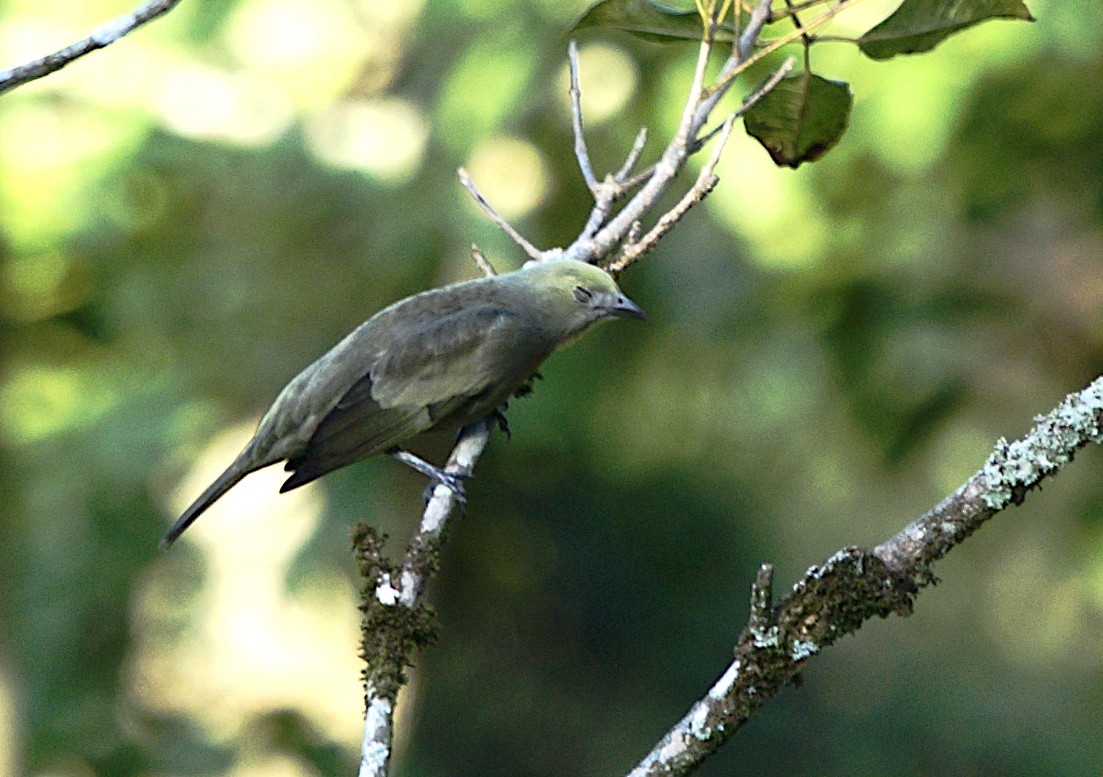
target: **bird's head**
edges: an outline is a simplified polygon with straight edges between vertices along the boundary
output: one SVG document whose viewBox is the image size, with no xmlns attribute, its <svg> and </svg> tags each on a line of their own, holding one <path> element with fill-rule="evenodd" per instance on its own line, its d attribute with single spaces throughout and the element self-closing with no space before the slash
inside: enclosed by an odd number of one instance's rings
<svg viewBox="0 0 1103 777">
<path fill-rule="evenodd" d="M 595 322 L 612 317 L 645 318 L 643 310 L 625 295 L 606 271 L 594 265 L 574 260 L 548 260 L 530 263 L 516 273 L 518 280 L 533 292 L 547 326 L 560 332 L 564 339 L 572 339 Z"/>
</svg>

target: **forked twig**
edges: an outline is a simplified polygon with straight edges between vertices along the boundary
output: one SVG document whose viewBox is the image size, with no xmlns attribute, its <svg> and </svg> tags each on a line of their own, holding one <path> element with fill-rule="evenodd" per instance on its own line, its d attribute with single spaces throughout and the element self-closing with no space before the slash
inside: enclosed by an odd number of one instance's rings
<svg viewBox="0 0 1103 777">
<path fill-rule="evenodd" d="M 641 127 L 623 165 L 613 176 L 616 181 L 624 185 L 626 179 L 631 173 L 638 162 L 648 138 L 648 131 L 646 127 Z"/>
</svg>

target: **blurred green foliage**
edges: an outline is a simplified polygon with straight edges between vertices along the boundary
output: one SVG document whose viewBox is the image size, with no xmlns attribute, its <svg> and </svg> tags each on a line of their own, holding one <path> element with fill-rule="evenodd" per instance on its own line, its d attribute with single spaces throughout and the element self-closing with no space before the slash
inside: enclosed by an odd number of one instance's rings
<svg viewBox="0 0 1103 777">
<path fill-rule="evenodd" d="M 564 35 L 586 4 L 468 0 L 397 4 L 371 0 L 190 2 L 126 39 L 0 101 L 0 773 L 65 775 L 352 774 L 357 755 L 354 575 L 346 537 L 353 520 L 373 520 L 401 544 L 417 516 L 423 482 L 391 461 L 368 462 L 327 477 L 297 502 L 268 485 L 198 524 L 194 540 L 161 556 L 155 542 L 210 468 L 224 465 L 282 383 L 387 301 L 475 272 L 466 250 L 473 240 L 502 268 L 523 258 L 467 201 L 453 174 L 460 163 L 538 246 L 568 242 L 585 220 L 587 195 L 574 166 L 565 97 Z M 469 489 L 469 512 L 453 530 L 434 595 L 444 627 L 441 643 L 422 657 L 400 711 L 399 775 L 595 775 L 623 773 L 721 672 L 746 617 L 748 588 L 759 562 L 774 561 L 782 585 L 842 545 L 877 543 L 978 469 L 995 436 L 1017 434 L 1103 366 L 1103 61 L 1093 5 L 1031 0 L 1037 25 L 985 24 L 922 56 L 872 64 L 849 45 L 816 48 L 816 72 L 848 80 L 856 97 L 849 132 L 829 156 L 798 171 L 778 170 L 750 138 L 732 138 L 714 195 L 621 283 L 651 314 L 646 325 L 606 327 L 549 361 L 535 393 L 511 408 L 512 441 L 494 438 Z M 1061 477 L 951 555 L 910 619 L 874 623 L 811 663 L 803 687 L 770 703 L 701 774 L 1085 775 L 1103 762 L 1097 715 L 1103 700 L 1103 457 L 1090 449 Z M 598 167 L 616 167 L 641 123 L 662 139 L 676 121 L 694 49 L 589 34 L 581 50 L 591 149 Z M 12 63 L 65 45 L 133 4 L 127 0 L 72 3 L 19 1 L 0 8 L 0 38 Z M 347 657 L 340 702 L 325 678 L 331 655 Z M 851 33 L 870 28 L 892 5 L 860 6 Z"/>
</svg>

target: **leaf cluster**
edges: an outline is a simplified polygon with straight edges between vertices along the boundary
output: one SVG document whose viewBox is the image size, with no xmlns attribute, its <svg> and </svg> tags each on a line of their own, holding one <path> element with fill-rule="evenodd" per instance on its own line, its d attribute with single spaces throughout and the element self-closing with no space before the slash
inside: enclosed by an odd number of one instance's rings
<svg viewBox="0 0 1103 777">
<path fill-rule="evenodd" d="M 743 113 L 746 131 L 763 145 L 777 165 L 794 168 L 820 158 L 839 142 L 848 125 L 853 98 L 848 85 L 817 74 L 811 68 L 811 49 L 815 43 L 844 41 L 856 44 L 861 52 L 873 60 L 887 60 L 899 55 L 928 52 L 954 34 L 982 22 L 1000 18 L 1034 21 L 1023 0 L 904 0 L 893 13 L 855 39 L 811 33 L 849 3 L 820 0 L 798 3 L 786 0 L 782 9 L 770 9 L 769 24 L 792 23 L 800 33 L 799 40 L 804 49 L 804 70 L 787 77 L 767 95 Z M 575 24 L 574 31 L 597 28 L 619 30 L 653 42 L 698 40 L 707 35 L 715 42 L 734 41 L 754 10 L 750 1 L 730 3 L 731 20 L 696 3 L 691 5 L 649 0 L 602 0 L 591 7 Z M 829 4 L 835 8 L 803 25 L 800 14 Z M 702 24 L 703 19 L 711 14 L 720 24 Z"/>
</svg>

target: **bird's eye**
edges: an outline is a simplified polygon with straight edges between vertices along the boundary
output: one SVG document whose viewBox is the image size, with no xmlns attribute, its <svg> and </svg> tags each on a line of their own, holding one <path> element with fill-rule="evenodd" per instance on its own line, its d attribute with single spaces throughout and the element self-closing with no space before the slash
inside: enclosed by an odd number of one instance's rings
<svg viewBox="0 0 1103 777">
<path fill-rule="evenodd" d="M 582 286 L 575 286 L 573 289 L 574 296 L 579 303 L 585 304 L 591 301 L 593 295 L 589 290 Z"/>
</svg>

